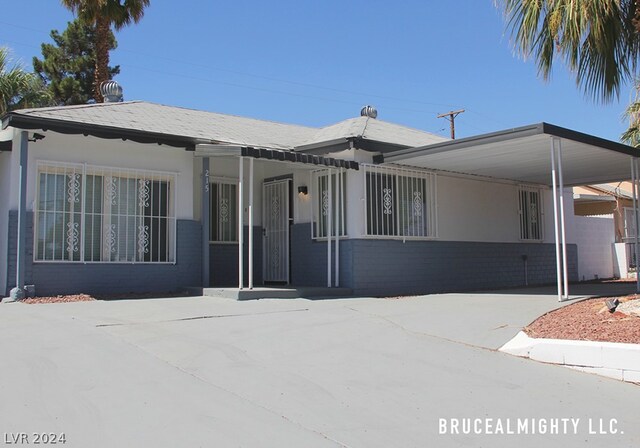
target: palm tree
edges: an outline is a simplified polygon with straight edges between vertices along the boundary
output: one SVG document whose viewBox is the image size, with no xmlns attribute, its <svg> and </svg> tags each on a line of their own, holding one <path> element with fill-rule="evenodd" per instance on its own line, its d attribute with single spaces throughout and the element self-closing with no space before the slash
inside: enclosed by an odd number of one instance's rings
<svg viewBox="0 0 640 448">
<path fill-rule="evenodd" d="M 100 91 L 100 84 L 109 79 L 109 39 L 111 26 L 118 30 L 132 23 L 138 23 L 143 17 L 145 8 L 150 5 L 150 0 L 61 0 L 62 4 L 87 23 L 94 24 L 96 28 L 96 66 L 94 75 L 95 79 L 94 85 L 95 97 L 100 102 L 104 101 Z"/>
<path fill-rule="evenodd" d="M 560 56 L 575 75 L 577 84 L 589 95 L 599 100 L 606 102 L 618 96 L 622 85 L 633 80 L 640 55 L 640 40 L 638 16 L 640 0 L 495 0 L 504 10 L 517 52 L 525 58 L 533 56 L 537 63 L 539 72 L 545 79 L 549 79 L 555 55 Z"/>
<path fill-rule="evenodd" d="M 0 47 L 0 117 L 10 110 L 32 107 L 37 107 L 51 104 L 51 96 L 46 87 L 34 74 L 25 71 L 22 66 L 16 64 L 10 67 L 10 53 L 8 48 L 4 47 Z"/>
</svg>

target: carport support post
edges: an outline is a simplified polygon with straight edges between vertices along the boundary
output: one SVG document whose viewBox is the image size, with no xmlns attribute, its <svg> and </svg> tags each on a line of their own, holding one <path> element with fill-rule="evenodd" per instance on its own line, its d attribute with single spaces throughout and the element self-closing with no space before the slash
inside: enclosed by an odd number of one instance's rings
<svg viewBox="0 0 640 448">
<path fill-rule="evenodd" d="M 249 289 L 253 289 L 253 251 L 254 241 L 253 228 L 254 218 L 253 214 L 254 196 L 254 159 L 252 156 L 249 160 L 249 194 L 248 217 L 248 223 L 249 231 L 248 236 L 249 240 L 248 249 L 249 250 L 248 257 L 249 261 L 248 272 L 248 283 Z"/>
<path fill-rule="evenodd" d="M 332 215 L 332 170 L 329 168 L 327 178 L 327 203 L 327 207 L 326 211 L 327 215 L 327 287 L 331 288 L 332 284 L 332 268 L 331 257 Z M 324 197 L 323 200 L 324 203 Z"/>
<path fill-rule="evenodd" d="M 201 206 L 202 230 L 202 285 L 204 289 L 210 286 L 210 251 L 209 247 L 210 233 L 210 157 L 202 157 L 202 202 Z"/>
<path fill-rule="evenodd" d="M 568 273 L 567 255 L 566 242 L 565 215 L 564 208 L 564 183 L 563 178 L 562 155 L 562 140 L 557 138 L 558 147 L 557 151 L 558 161 L 559 184 L 560 218 L 562 255 L 563 279 L 564 293 L 563 298 L 567 300 L 569 296 Z"/>
<path fill-rule="evenodd" d="M 238 186 L 238 284 L 239 289 L 243 290 L 243 224 L 244 209 L 243 200 L 243 191 L 244 169 L 243 162 L 245 157 L 241 156 L 239 157 Z"/>
<path fill-rule="evenodd" d="M 638 275 L 639 235 L 640 232 L 639 225 L 640 220 L 638 214 L 638 174 L 638 160 L 632 156 L 631 161 L 631 169 L 632 191 L 632 197 L 634 216 L 635 229 L 634 242 L 634 248 L 636 271 L 636 291 L 640 293 L 640 276 Z"/>
<path fill-rule="evenodd" d="M 21 131 L 20 136 L 20 144 L 19 191 L 17 241 L 16 270 L 16 287 L 11 290 L 9 300 L 6 302 L 11 302 L 25 298 L 25 283 L 24 278 L 26 251 L 25 243 L 26 235 L 26 201 L 27 179 L 28 147 L 28 131 Z"/>
<path fill-rule="evenodd" d="M 558 227 L 558 197 L 556 165 L 555 155 L 556 157 L 555 144 L 555 138 L 551 138 L 551 164 L 552 184 L 553 194 L 554 216 L 554 228 L 555 240 L 556 254 L 557 288 L 558 300 L 562 302 L 562 281 L 560 244 Z"/>
</svg>

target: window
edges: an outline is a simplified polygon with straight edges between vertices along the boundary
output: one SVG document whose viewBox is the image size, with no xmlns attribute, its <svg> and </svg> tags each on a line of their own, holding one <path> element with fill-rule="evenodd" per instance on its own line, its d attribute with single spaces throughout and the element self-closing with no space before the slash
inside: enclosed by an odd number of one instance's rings
<svg viewBox="0 0 640 448">
<path fill-rule="evenodd" d="M 634 213 L 633 208 L 628 208 L 624 207 L 624 239 L 635 239 L 636 235 L 636 230 Z"/>
<path fill-rule="evenodd" d="M 331 177 L 331 201 L 329 193 L 329 179 L 328 170 L 320 170 L 312 172 L 313 186 L 312 197 L 314 201 L 313 208 L 313 238 L 326 238 L 329 232 L 329 204 L 331 204 L 331 235 L 346 236 L 346 227 L 345 206 L 344 199 L 346 195 L 346 173 L 336 174 L 335 172 Z M 336 218 L 338 223 L 338 232 L 336 232 Z M 342 188 L 342 194 L 339 192 Z"/>
<path fill-rule="evenodd" d="M 237 181 L 220 179 L 212 181 L 210 196 L 210 241 L 215 242 L 237 242 L 237 216 L 238 212 L 237 207 Z"/>
<path fill-rule="evenodd" d="M 541 195 L 539 189 L 521 186 L 518 191 L 519 199 L 520 231 L 520 239 L 525 240 L 543 240 L 542 210 L 543 210 Z"/>
<path fill-rule="evenodd" d="M 385 237 L 428 238 L 437 236 L 436 221 L 436 178 L 435 174 L 424 171 L 363 165 L 365 180 L 365 196 L 366 234 L 370 236 Z"/>
<path fill-rule="evenodd" d="M 66 164 L 50 162 L 38 162 L 37 200 L 35 211 L 35 236 L 34 260 L 39 261 L 113 262 L 174 262 L 175 221 L 172 193 L 175 175 L 166 173 L 101 167 L 81 164 Z"/>
</svg>

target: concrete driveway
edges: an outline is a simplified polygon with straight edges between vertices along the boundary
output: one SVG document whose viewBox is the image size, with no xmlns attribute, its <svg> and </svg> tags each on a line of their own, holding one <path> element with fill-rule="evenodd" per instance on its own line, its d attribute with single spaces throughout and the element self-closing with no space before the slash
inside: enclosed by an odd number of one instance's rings
<svg viewBox="0 0 640 448">
<path fill-rule="evenodd" d="M 43 305 L 0 304 L 0 446 L 19 433 L 66 433 L 66 446 L 97 447 L 213 447 L 313 447 L 318 446 L 373 447 L 478 446 L 497 447 L 604 446 L 628 447 L 640 445 L 640 430 L 637 421 L 640 387 L 515 357 L 494 351 L 537 316 L 560 305 L 548 289 L 471 294 L 450 294 L 398 299 L 268 300 L 241 302 L 208 298 L 187 298 Z M 452 434 L 451 425 L 458 421 L 460 433 L 466 421 L 481 434 Z M 496 434 L 498 421 L 505 433 L 508 425 L 519 434 Z M 577 425 L 563 428 L 562 419 L 574 418 Z M 561 423 L 556 435 L 552 425 L 557 421 Z M 525 435 L 518 422 L 529 425 Z"/>
</svg>

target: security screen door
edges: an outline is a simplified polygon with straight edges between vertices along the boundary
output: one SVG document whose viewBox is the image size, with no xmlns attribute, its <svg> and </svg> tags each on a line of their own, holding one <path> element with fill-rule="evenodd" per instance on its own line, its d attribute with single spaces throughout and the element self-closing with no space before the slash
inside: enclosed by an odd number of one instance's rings
<svg viewBox="0 0 640 448">
<path fill-rule="evenodd" d="M 290 179 L 264 182 L 263 187 L 263 226 L 264 230 L 263 243 L 263 276 L 265 282 L 289 283 L 289 221 L 290 211 L 289 197 Z"/>
</svg>

